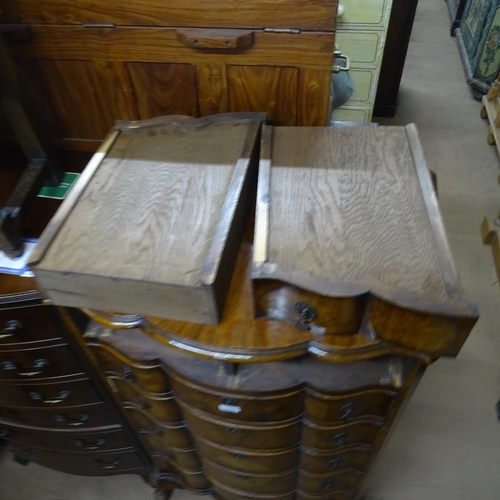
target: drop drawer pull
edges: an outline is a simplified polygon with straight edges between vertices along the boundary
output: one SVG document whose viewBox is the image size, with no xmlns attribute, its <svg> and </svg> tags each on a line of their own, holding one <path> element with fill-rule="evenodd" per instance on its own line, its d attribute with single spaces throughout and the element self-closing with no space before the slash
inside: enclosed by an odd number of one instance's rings
<svg viewBox="0 0 500 500">
<path fill-rule="evenodd" d="M 79 426 L 83 425 L 90 420 L 90 413 L 83 413 L 80 417 L 76 419 L 70 418 L 63 414 L 58 414 L 54 416 L 55 421 L 58 423 L 67 423 L 68 426 Z"/>
<path fill-rule="evenodd" d="M 120 458 L 115 458 L 109 463 L 104 462 L 100 460 L 94 460 L 92 461 L 92 465 L 97 468 L 104 469 L 113 469 L 117 467 L 121 462 Z"/>
<path fill-rule="evenodd" d="M 340 433 L 336 435 L 332 437 L 332 439 L 337 447 L 343 446 L 346 442 L 347 437 L 347 433 Z"/>
<path fill-rule="evenodd" d="M 341 420 L 345 420 L 349 419 L 356 408 L 356 404 L 352 402 L 350 402 L 341 407 L 340 410 L 341 415 L 340 418 Z"/>
<path fill-rule="evenodd" d="M 324 491 L 328 491 L 333 489 L 335 484 L 336 483 L 332 480 L 327 480 L 329 481 L 325 481 L 323 484 L 322 490 Z"/>
<path fill-rule="evenodd" d="M 99 438 L 93 443 L 86 442 L 85 440 L 81 439 L 75 439 L 73 442 L 75 447 L 85 450 L 95 450 L 99 449 L 106 444 L 106 439 L 104 438 Z"/>
<path fill-rule="evenodd" d="M 21 330 L 23 327 L 23 323 L 17 320 L 10 320 L 5 323 L 4 329 L 0 332 L 0 339 L 2 339 L 14 336 L 16 332 L 17 331 Z"/>
<path fill-rule="evenodd" d="M 60 391 L 58 396 L 54 399 L 45 399 L 41 393 L 37 392 L 29 392 L 29 396 L 32 401 L 40 402 L 46 404 L 58 404 L 63 402 L 67 400 L 71 395 L 71 391 Z"/>
<path fill-rule="evenodd" d="M 335 470 L 339 468 L 341 461 L 341 457 L 336 457 L 338 458 L 333 459 L 328 462 L 329 470 Z"/>
<path fill-rule="evenodd" d="M 25 371 L 20 371 L 18 367 L 15 363 L 11 362 L 2 362 L 3 369 L 7 371 L 11 371 L 16 370 L 18 376 L 28 377 L 32 377 L 43 373 L 43 368 L 44 368 L 50 365 L 49 360 L 43 359 L 38 359 L 33 363 L 33 367 L 24 369 Z"/>
</svg>

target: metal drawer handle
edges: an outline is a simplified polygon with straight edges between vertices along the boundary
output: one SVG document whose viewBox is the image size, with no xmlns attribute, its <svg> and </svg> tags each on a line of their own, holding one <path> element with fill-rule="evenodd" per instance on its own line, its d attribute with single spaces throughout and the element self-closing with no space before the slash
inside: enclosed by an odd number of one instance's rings
<svg viewBox="0 0 500 500">
<path fill-rule="evenodd" d="M 80 417 L 76 419 L 70 418 L 63 414 L 58 414 L 54 416 L 55 421 L 59 423 L 67 423 L 69 427 L 70 426 L 79 426 L 83 425 L 90 420 L 90 413 L 83 413 Z"/>
<path fill-rule="evenodd" d="M 356 408 L 356 403 L 350 402 L 340 408 L 341 417 L 340 418 L 341 420 L 345 420 L 349 419 Z"/>
<path fill-rule="evenodd" d="M 339 468 L 342 459 L 340 458 L 342 457 L 338 457 L 334 459 L 333 459 L 328 462 L 329 470 L 335 470 Z"/>
<path fill-rule="evenodd" d="M 322 490 L 324 491 L 328 491 L 333 489 L 335 484 L 335 482 L 331 480 L 330 480 L 323 482 Z"/>
<path fill-rule="evenodd" d="M 115 458 L 109 463 L 104 462 L 100 460 L 94 460 L 92 461 L 92 465 L 97 468 L 104 469 L 113 469 L 120 465 L 121 461 L 120 458 Z"/>
<path fill-rule="evenodd" d="M 229 433 L 234 434 L 238 434 L 244 432 L 242 431 L 244 430 L 239 427 L 227 426 L 226 429 Z"/>
<path fill-rule="evenodd" d="M 332 439 L 337 447 L 342 446 L 346 443 L 347 436 L 347 433 L 340 433 L 336 435 L 335 435 Z"/>
<path fill-rule="evenodd" d="M 226 396 L 222 396 L 218 398 L 221 404 L 230 406 L 234 406 L 238 405 L 238 399 Z"/>
<path fill-rule="evenodd" d="M 7 438 L 10 434 L 9 430 L 5 429 L 0 429 L 0 439 L 2 439 Z"/>
<path fill-rule="evenodd" d="M 350 67 L 350 59 L 347 55 L 343 55 L 340 51 L 334 51 L 334 57 L 340 59 L 344 59 L 346 64 L 345 64 L 344 68 L 343 66 L 335 65 L 332 66 L 332 72 L 334 73 L 338 73 L 342 71 L 349 71 Z"/>
<path fill-rule="evenodd" d="M 71 391 L 60 391 L 58 396 L 54 399 L 44 399 L 44 397 L 41 393 L 37 392 L 29 392 L 29 396 L 32 401 L 40 402 L 46 404 L 56 404 L 61 403 L 68 399 L 72 395 Z"/>
<path fill-rule="evenodd" d="M 106 439 L 104 438 L 99 438 L 93 443 L 86 442 L 85 440 L 81 439 L 75 439 L 73 442 L 75 447 L 85 450 L 95 450 L 99 449 L 106 444 Z"/>
<path fill-rule="evenodd" d="M 26 369 L 29 371 L 19 371 L 18 367 L 15 363 L 11 362 L 2 362 L 3 369 L 9 371 L 13 370 L 17 370 L 17 375 L 25 377 L 31 377 L 42 374 L 44 368 L 50 365 L 49 361 L 42 358 L 37 360 L 33 363 L 33 367 Z"/>
<path fill-rule="evenodd" d="M 4 329 L 0 332 L 0 339 L 2 339 L 14 336 L 16 331 L 22 330 L 23 326 L 22 322 L 21 322 L 17 320 L 10 320 L 5 323 Z"/>
<path fill-rule="evenodd" d="M 122 371 L 123 377 L 127 380 L 131 382 L 135 382 L 135 378 L 133 370 L 127 365 L 122 365 Z"/>
</svg>

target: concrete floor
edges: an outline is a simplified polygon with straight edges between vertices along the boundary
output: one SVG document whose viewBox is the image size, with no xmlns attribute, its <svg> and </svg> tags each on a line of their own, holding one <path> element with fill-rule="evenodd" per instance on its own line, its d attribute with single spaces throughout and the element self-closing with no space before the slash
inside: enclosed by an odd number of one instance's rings
<svg viewBox="0 0 500 500">
<path fill-rule="evenodd" d="M 480 104 L 473 99 L 465 78 L 456 42 L 449 34 L 450 19 L 444 0 L 420 0 L 401 89 L 397 117 L 379 121 L 390 126 L 417 123 L 429 167 L 438 174 L 440 205 L 461 279 L 468 296 L 480 305 L 481 318 L 457 359 L 442 359 L 429 368 L 370 476 L 364 500 L 500 500 L 500 422 L 496 420 L 495 405 L 500 396 L 500 291 L 492 262 L 490 247 L 481 245 L 478 229 L 484 214 L 495 215 L 500 208 L 500 187 L 496 181 L 499 170 L 499 161 L 495 148 L 486 144 L 487 123 L 479 118 Z M 25 468 L 11 461 L 5 451 L 0 457 L 0 500 L 134 500 L 151 498 L 151 489 L 136 476 L 120 476 L 112 478 L 82 478 L 59 473 L 34 465 Z M 183 492 L 175 492 L 174 500 L 193 500 L 199 497 Z"/>
</svg>

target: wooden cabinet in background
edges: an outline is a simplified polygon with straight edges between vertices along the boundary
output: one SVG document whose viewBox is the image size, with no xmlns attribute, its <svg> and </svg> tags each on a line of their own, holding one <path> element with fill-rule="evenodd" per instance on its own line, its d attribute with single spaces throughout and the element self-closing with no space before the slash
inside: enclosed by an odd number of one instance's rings
<svg viewBox="0 0 500 500">
<path fill-rule="evenodd" d="M 306 2 L 302 0 L 283 0 L 271 3 L 260 0 L 236 4 L 230 1 L 188 2 L 150 0 L 146 2 L 66 2 L 58 0 L 39 2 L 27 0 L 21 2 L 3 1 L 1 21 L 12 32 L 17 28 L 26 32 L 10 47 L 19 58 L 30 62 L 31 69 L 54 116 L 60 137 L 59 147 L 94 151 L 115 121 L 145 119 L 160 115 L 179 114 L 197 117 L 218 113 L 259 111 L 267 113 L 271 123 L 278 125 L 326 125 L 328 120 L 331 72 L 333 58 L 337 1 Z"/>
</svg>

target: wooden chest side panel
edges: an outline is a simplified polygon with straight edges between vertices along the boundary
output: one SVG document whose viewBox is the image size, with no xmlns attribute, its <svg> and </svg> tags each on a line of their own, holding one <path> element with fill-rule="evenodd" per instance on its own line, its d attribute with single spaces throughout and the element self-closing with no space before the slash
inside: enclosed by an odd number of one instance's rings
<svg viewBox="0 0 500 500">
<path fill-rule="evenodd" d="M 235 2 L 231 0 L 171 0 L 167 1 L 151 0 L 132 1 L 123 3 L 118 0 L 109 0 L 105 2 L 97 0 L 44 0 L 40 3 L 34 0 L 5 0 L 2 4 L 2 20 L 9 22 L 44 23 L 55 24 L 112 23 L 120 25 L 141 25 L 207 27 L 300 28 L 304 29 L 334 31 L 337 9 L 337 0 L 324 0 L 316 2 L 310 2 L 306 0 L 275 0 L 271 2 L 263 0 L 248 0 L 244 2 Z"/>
</svg>

